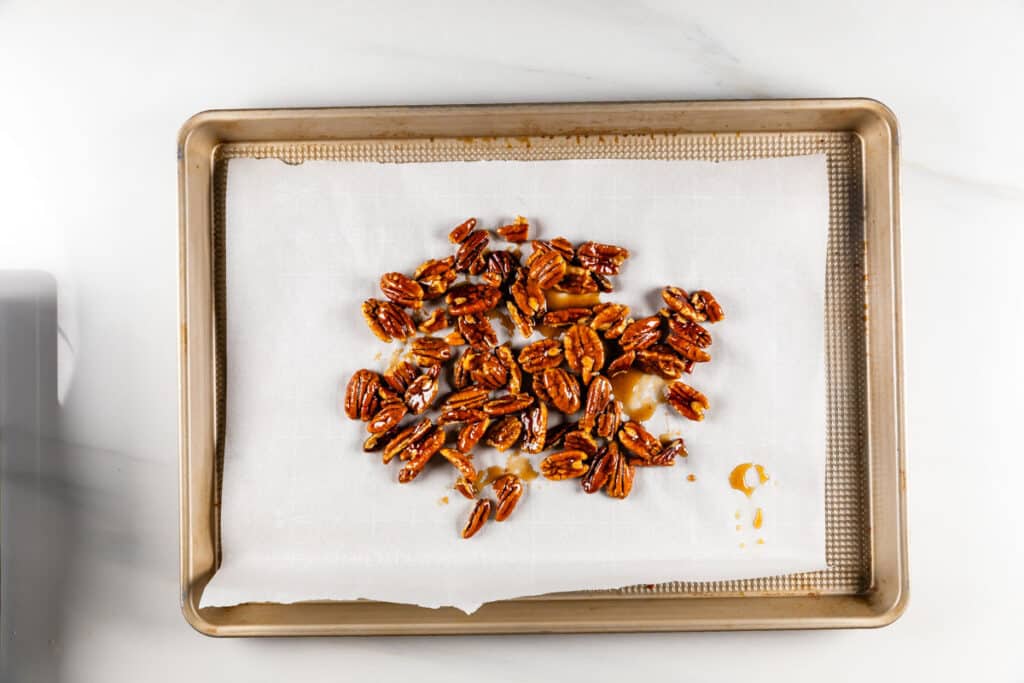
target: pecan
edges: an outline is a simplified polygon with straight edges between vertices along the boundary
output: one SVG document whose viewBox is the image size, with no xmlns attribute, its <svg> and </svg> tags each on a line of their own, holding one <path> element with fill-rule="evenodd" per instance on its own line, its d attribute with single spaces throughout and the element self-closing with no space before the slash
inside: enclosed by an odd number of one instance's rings
<svg viewBox="0 0 1024 683">
<path fill-rule="evenodd" d="M 579 246 L 576 252 L 576 260 L 584 267 L 596 273 L 604 275 L 617 275 L 622 264 L 629 256 L 628 250 L 618 246 L 593 242 L 585 242 Z"/>
<path fill-rule="evenodd" d="M 545 448 L 548 414 L 547 405 L 539 401 L 533 407 L 521 413 L 520 418 L 523 426 L 521 448 L 528 453 L 540 453 Z"/>
<path fill-rule="evenodd" d="M 580 428 L 586 432 L 590 432 L 596 424 L 597 417 L 607 409 L 612 400 L 612 385 L 607 378 L 600 376 L 595 376 L 589 385 L 583 416 L 580 421 Z"/>
<path fill-rule="evenodd" d="M 624 305 L 612 303 L 601 303 L 592 308 L 593 317 L 590 324 L 595 330 L 602 331 L 607 339 L 614 339 L 620 337 L 628 324 L 629 308 Z"/>
<path fill-rule="evenodd" d="M 469 265 L 468 272 L 470 275 L 479 276 L 486 272 L 489 254 L 489 250 L 485 250 Z"/>
<path fill-rule="evenodd" d="M 470 218 L 468 219 L 451 230 L 448 236 L 451 243 L 456 244 L 462 243 L 476 227 L 477 223 L 477 218 Z"/>
<path fill-rule="evenodd" d="M 702 318 L 689 302 L 689 296 L 686 291 L 678 287 L 670 286 L 665 286 L 662 291 L 662 297 L 668 307 L 673 311 L 687 320 L 697 321 Z"/>
<path fill-rule="evenodd" d="M 544 325 L 552 327 L 563 327 L 587 320 L 592 316 L 592 312 L 590 308 L 582 307 L 571 307 L 555 311 L 548 312 L 542 319 Z"/>
<path fill-rule="evenodd" d="M 426 278 L 434 277 L 452 271 L 454 263 L 454 257 L 450 256 L 442 259 L 431 259 L 424 262 L 418 267 L 414 273 L 413 278 L 420 281 Z"/>
<path fill-rule="evenodd" d="M 471 371 L 466 361 L 468 355 L 476 352 L 471 349 L 466 349 L 461 357 L 452 366 L 452 371 L 451 376 L 452 384 L 455 389 L 462 389 L 471 383 Z"/>
<path fill-rule="evenodd" d="M 684 440 L 680 438 L 674 440 L 662 447 L 658 453 L 648 460 L 637 464 L 641 464 L 647 466 L 674 466 L 676 457 L 687 457 Z"/>
<path fill-rule="evenodd" d="M 477 408 L 451 408 L 443 411 L 438 419 L 437 424 L 442 426 L 454 423 L 465 422 L 463 423 L 479 422 L 487 419 L 487 414 Z"/>
<path fill-rule="evenodd" d="M 367 431 L 373 434 L 385 432 L 397 426 L 409 411 L 403 403 L 398 402 L 396 403 L 387 403 L 382 406 L 367 424 Z"/>
<path fill-rule="evenodd" d="M 502 452 L 513 446 L 520 437 L 522 430 L 522 426 L 520 420 L 516 417 L 511 415 L 507 415 L 500 420 L 492 425 L 488 430 L 484 442 Z"/>
<path fill-rule="evenodd" d="M 584 384 L 589 384 L 592 373 L 598 372 L 603 368 L 605 360 L 604 346 L 598 334 L 590 327 L 582 323 L 578 323 L 570 328 L 563 337 L 565 358 L 570 368 L 581 375 Z"/>
<path fill-rule="evenodd" d="M 502 250 L 490 253 L 487 258 L 487 271 L 484 275 L 491 275 L 496 279 L 488 283 L 496 287 L 506 283 L 515 271 L 519 264 L 518 258 L 510 252 Z"/>
<path fill-rule="evenodd" d="M 412 342 L 411 349 L 411 354 L 418 365 L 422 367 L 438 366 L 451 359 L 452 355 L 452 350 L 448 343 L 443 339 L 435 337 L 418 337 Z"/>
<path fill-rule="evenodd" d="M 387 369 L 383 374 L 384 382 L 395 391 L 403 394 L 408 387 L 416 378 L 417 372 L 415 366 L 405 361 L 399 361 Z"/>
<path fill-rule="evenodd" d="M 461 478 L 471 481 L 475 481 L 477 474 L 470 455 L 460 450 L 456 450 L 447 448 L 440 448 L 441 455 L 453 465 L 459 473 Z"/>
<path fill-rule="evenodd" d="M 546 369 L 559 367 L 564 359 L 562 345 L 557 339 L 543 339 L 526 346 L 520 351 L 518 361 L 523 370 L 531 374 L 536 374 Z"/>
<path fill-rule="evenodd" d="M 535 377 L 535 384 L 539 381 L 546 399 L 563 413 L 570 414 L 577 412 L 580 407 L 580 388 L 576 379 L 562 368 L 548 368 Z"/>
<path fill-rule="evenodd" d="M 557 480 L 580 477 L 587 473 L 588 467 L 586 463 L 587 453 L 577 450 L 566 450 L 550 455 L 540 462 L 541 473 L 548 479 Z"/>
<path fill-rule="evenodd" d="M 631 368 L 635 360 L 636 355 L 636 351 L 627 351 L 618 357 L 610 363 L 606 371 L 607 377 L 614 377 L 627 371 Z"/>
<path fill-rule="evenodd" d="M 381 277 L 379 285 L 381 290 L 386 297 L 398 305 L 410 308 L 420 308 L 424 295 L 422 286 L 416 281 L 401 273 L 395 272 L 388 272 Z"/>
<path fill-rule="evenodd" d="M 424 291 L 424 299 L 431 300 L 437 299 L 445 293 L 457 277 L 457 272 L 453 269 L 449 267 L 448 269 L 435 274 L 417 278 L 417 282 L 421 285 Z"/>
<path fill-rule="evenodd" d="M 589 457 L 595 456 L 598 450 L 598 445 L 595 439 L 589 434 L 581 430 L 576 430 L 566 433 L 563 440 L 564 444 L 564 449 L 584 452 Z"/>
<path fill-rule="evenodd" d="M 370 434 L 364 441 L 362 447 L 365 452 L 372 452 L 383 449 L 399 432 L 399 428 L 396 427 L 386 432 L 374 434 Z"/>
<path fill-rule="evenodd" d="M 699 324 L 678 316 L 673 315 L 666 318 L 667 328 L 666 343 L 673 345 L 671 341 L 673 337 L 689 342 L 691 344 L 703 349 L 711 345 L 712 341 L 711 334 Z"/>
<path fill-rule="evenodd" d="M 635 468 L 619 451 L 615 443 L 610 441 L 607 448 L 609 452 L 608 457 L 613 458 L 608 479 L 605 490 L 609 496 L 622 499 L 628 496 L 631 490 L 635 474 Z"/>
<path fill-rule="evenodd" d="M 496 348 L 494 352 L 499 362 L 506 368 L 507 374 L 507 386 L 510 394 L 517 394 L 521 392 L 522 386 L 522 372 L 509 346 L 506 344 Z"/>
<path fill-rule="evenodd" d="M 489 242 L 489 236 L 486 230 L 474 230 L 463 240 L 455 256 L 454 269 L 459 272 L 466 272 L 475 261 L 481 257 Z"/>
<path fill-rule="evenodd" d="M 536 281 L 541 289 L 549 289 L 559 282 L 565 274 L 567 266 L 566 261 L 559 252 L 552 250 L 536 252 L 531 257 L 528 273 L 528 277 Z"/>
<path fill-rule="evenodd" d="M 634 421 L 628 421 L 622 425 L 617 435 L 619 441 L 626 450 L 645 461 L 649 461 L 659 453 L 662 449 L 660 441 L 646 430 L 642 425 Z"/>
<path fill-rule="evenodd" d="M 527 316 L 541 315 L 546 312 L 546 300 L 542 289 L 537 281 L 528 277 L 528 271 L 524 268 L 520 268 L 514 281 L 509 290 L 516 305 L 523 314 Z"/>
<path fill-rule="evenodd" d="M 606 438 L 612 438 L 618 430 L 623 418 L 623 404 L 619 401 L 614 401 L 597 417 L 596 424 L 596 432 L 599 437 Z"/>
<path fill-rule="evenodd" d="M 489 415 L 494 416 L 505 415 L 521 411 L 531 406 L 534 402 L 534 398 L 526 394 L 518 394 L 512 395 L 511 394 L 492 399 L 487 402 L 482 406 L 482 410 Z"/>
<path fill-rule="evenodd" d="M 406 449 L 411 445 L 423 439 L 431 430 L 432 426 L 430 418 L 425 418 L 419 422 L 402 429 L 389 440 L 383 450 L 382 460 L 386 465 L 396 456 L 400 456 L 402 460 L 407 460 Z"/>
<path fill-rule="evenodd" d="M 345 394 L 344 407 L 347 417 L 354 420 L 359 419 L 365 422 L 370 420 L 377 411 L 379 407 L 378 391 L 380 387 L 380 378 L 376 373 L 366 369 L 362 369 L 354 373 L 347 385 Z"/>
<path fill-rule="evenodd" d="M 404 340 L 414 333 L 415 326 L 407 311 L 392 302 L 370 298 L 362 304 L 362 312 L 365 320 L 373 333 L 383 341 L 390 342 L 392 338 Z"/>
<path fill-rule="evenodd" d="M 534 326 L 533 318 L 521 312 L 517 305 L 510 300 L 506 304 L 510 319 L 525 339 L 533 334 Z"/>
<path fill-rule="evenodd" d="M 429 433 L 406 448 L 405 452 L 409 457 L 406 463 L 399 471 L 399 483 L 407 483 L 416 478 L 428 462 L 443 446 L 445 439 L 445 432 L 434 427 Z"/>
<path fill-rule="evenodd" d="M 636 351 L 635 362 L 636 366 L 644 372 L 650 374 L 656 374 L 666 379 L 678 379 L 686 371 L 689 361 L 681 358 L 670 348 L 658 344 L 648 349 L 643 349 Z M 694 347 L 697 351 L 701 350 Z"/>
<path fill-rule="evenodd" d="M 567 262 L 573 261 L 575 254 L 574 246 L 567 238 L 559 236 L 548 241 L 549 245 L 555 250 L 560 253 Z"/>
<path fill-rule="evenodd" d="M 595 493 L 605 486 L 613 469 L 616 459 L 615 455 L 611 452 L 611 448 L 615 446 L 614 441 L 598 451 L 598 453 L 594 456 L 588 471 L 581 481 L 581 485 L 584 492 L 590 494 Z"/>
<path fill-rule="evenodd" d="M 670 406 L 683 416 L 696 421 L 703 420 L 705 410 L 709 408 L 708 398 L 692 387 L 680 381 L 675 381 L 668 386 L 666 399 Z"/>
<path fill-rule="evenodd" d="M 487 431 L 490 425 L 490 419 L 486 417 L 483 420 L 467 422 L 458 432 L 456 444 L 460 451 L 468 452 L 477 444 Z"/>
<path fill-rule="evenodd" d="M 497 344 L 497 335 L 489 320 L 481 314 L 472 314 L 458 318 L 458 330 L 466 342 L 475 349 L 489 349 Z"/>
<path fill-rule="evenodd" d="M 485 388 L 470 385 L 447 396 L 442 407 L 442 411 L 445 412 L 460 408 L 479 408 L 487 402 L 489 397 L 489 390 Z"/>
<path fill-rule="evenodd" d="M 722 308 L 715 298 L 711 293 L 704 290 L 699 290 L 690 295 L 690 302 L 694 309 L 709 322 L 714 323 L 721 321 L 725 317 Z"/>
<path fill-rule="evenodd" d="M 454 317 L 486 312 L 495 307 L 501 299 L 501 293 L 499 289 L 485 284 L 461 284 L 450 289 L 445 297 L 449 314 Z"/>
<path fill-rule="evenodd" d="M 459 477 L 453 487 L 454 489 L 466 498 L 471 499 L 475 498 L 476 494 L 476 489 L 475 482 L 471 480 L 467 480 L 461 477 Z"/>
<path fill-rule="evenodd" d="M 595 282 L 598 290 L 603 293 L 609 293 L 613 291 L 614 287 L 611 281 L 604 275 L 597 273 L 591 273 L 591 276 Z"/>
<path fill-rule="evenodd" d="M 502 226 L 496 229 L 497 234 L 505 240 L 514 243 L 521 243 L 526 241 L 528 236 L 529 226 L 527 219 L 521 216 L 517 216 L 514 222 L 508 225 Z"/>
<path fill-rule="evenodd" d="M 595 293 L 599 290 L 598 285 L 591 272 L 578 266 L 569 266 L 565 274 L 552 288 L 557 291 L 575 294 Z"/>
<path fill-rule="evenodd" d="M 497 478 L 491 484 L 497 499 L 497 507 L 495 517 L 495 522 L 501 522 L 508 518 L 523 495 L 525 489 L 521 480 L 516 474 L 508 473 Z"/>
<path fill-rule="evenodd" d="M 377 395 L 380 401 L 381 406 L 398 403 L 399 404 L 403 403 L 403 398 L 396 393 L 380 385 L 377 392 Z"/>
<path fill-rule="evenodd" d="M 633 322 L 626 327 L 618 341 L 624 351 L 643 349 L 653 345 L 659 341 L 661 334 L 661 317 L 654 315 Z"/>
<path fill-rule="evenodd" d="M 452 347 L 465 345 L 466 341 L 463 337 L 461 333 L 456 330 L 451 331 L 444 338 L 445 343 Z"/>
<path fill-rule="evenodd" d="M 412 382 L 404 394 L 405 403 L 413 414 L 419 415 L 428 409 L 436 398 L 438 391 L 438 382 L 437 373 L 425 373 Z"/>
<path fill-rule="evenodd" d="M 498 358 L 488 353 L 480 364 L 474 369 L 470 371 L 470 375 L 473 382 L 488 389 L 497 389 L 505 386 L 508 379 L 508 371 Z"/>
<path fill-rule="evenodd" d="M 418 331 L 424 334 L 432 334 L 450 326 L 451 323 L 444 309 L 437 308 L 425 319 L 419 323 L 417 327 Z"/>
<path fill-rule="evenodd" d="M 470 538 L 482 528 L 489 518 L 492 510 L 492 502 L 488 499 L 479 499 L 474 506 L 462 531 L 462 537 L 466 539 Z"/>
</svg>

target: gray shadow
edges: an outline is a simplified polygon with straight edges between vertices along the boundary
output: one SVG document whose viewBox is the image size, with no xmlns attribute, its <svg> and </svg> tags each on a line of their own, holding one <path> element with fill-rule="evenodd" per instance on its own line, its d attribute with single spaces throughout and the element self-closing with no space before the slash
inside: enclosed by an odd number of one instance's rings
<svg viewBox="0 0 1024 683">
<path fill-rule="evenodd" d="M 61 503 L 66 464 L 58 440 L 57 357 L 58 339 L 56 281 L 47 273 L 28 271 L 4 271 L 0 273 L 0 681 L 53 681 L 59 678 L 59 659 L 56 653 L 68 576 L 69 544 L 75 533 Z"/>
</svg>

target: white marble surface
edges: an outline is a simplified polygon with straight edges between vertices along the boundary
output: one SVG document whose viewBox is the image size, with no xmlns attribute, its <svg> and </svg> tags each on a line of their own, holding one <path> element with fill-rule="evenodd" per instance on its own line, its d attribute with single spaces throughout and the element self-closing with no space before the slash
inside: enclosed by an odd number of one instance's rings
<svg viewBox="0 0 1024 683">
<path fill-rule="evenodd" d="M 0 3 L 0 142 L 0 269 L 39 269 L 52 277 L 6 276 L 5 291 L 32 291 L 60 306 L 61 341 L 45 315 L 35 319 L 41 342 L 5 336 L 4 451 L 22 454 L 5 472 L 3 528 L 2 681 L 236 680 L 440 679 L 618 678 L 637 669 L 707 680 L 851 680 L 915 675 L 932 679 L 1021 680 L 1014 658 L 1022 589 L 1012 582 L 1024 559 L 1015 489 L 1024 474 L 1019 424 L 1024 405 L 1024 367 L 1018 350 L 1024 312 L 1018 261 L 1024 250 L 1024 139 L 1016 128 L 1024 104 L 1021 2 L 945 3 L 706 3 L 468 3 L 383 9 L 376 3 L 168 3 L 156 8 L 134 3 Z M 562 101 L 784 96 L 871 96 L 891 105 L 902 122 L 905 321 L 912 597 L 908 614 L 886 630 L 860 632 L 226 641 L 204 638 L 187 627 L 177 608 L 176 211 L 175 134 L 188 115 L 205 108 L 354 104 Z M 59 379 L 48 361 L 56 353 L 63 362 Z M 49 388 L 36 402 L 32 380 Z"/>
</svg>

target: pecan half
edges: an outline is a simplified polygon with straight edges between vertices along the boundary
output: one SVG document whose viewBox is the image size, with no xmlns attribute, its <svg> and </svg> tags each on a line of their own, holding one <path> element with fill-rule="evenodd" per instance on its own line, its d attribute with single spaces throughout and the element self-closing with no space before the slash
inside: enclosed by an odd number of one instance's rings
<svg viewBox="0 0 1024 683">
<path fill-rule="evenodd" d="M 573 261 L 575 254 L 574 246 L 567 238 L 559 236 L 548 241 L 548 243 L 552 248 L 560 253 L 567 262 Z"/>
<path fill-rule="evenodd" d="M 483 437 L 486 433 L 491 423 L 489 418 L 485 417 L 483 420 L 467 422 L 458 432 L 456 444 L 459 450 L 469 452 Z"/>
<path fill-rule="evenodd" d="M 670 406 L 683 416 L 696 421 L 703 420 L 705 410 L 709 408 L 708 398 L 692 387 L 680 381 L 676 381 L 670 384 L 667 390 L 666 399 Z"/>
<path fill-rule="evenodd" d="M 533 407 L 521 413 L 520 418 L 523 427 L 522 434 L 521 449 L 528 453 L 541 453 L 545 447 L 548 417 L 547 405 L 539 401 Z"/>
<path fill-rule="evenodd" d="M 369 433 L 373 434 L 385 432 L 397 426 L 409 411 L 403 402 L 387 403 L 382 406 L 367 424 L 366 428 Z"/>
<path fill-rule="evenodd" d="M 488 311 L 496 306 L 502 297 L 499 289 L 485 284 L 474 284 L 468 283 L 458 285 L 450 289 L 445 296 L 445 300 L 448 307 L 448 313 L 454 317 L 464 316 Z"/>
<path fill-rule="evenodd" d="M 406 461 L 410 456 L 406 455 L 406 449 L 411 445 L 423 439 L 431 430 L 433 426 L 429 418 L 425 418 L 419 422 L 402 429 L 389 440 L 384 448 L 382 455 L 382 462 L 387 465 L 395 456 L 399 456 Z"/>
<path fill-rule="evenodd" d="M 471 370 L 470 375 L 473 382 L 483 387 L 490 389 L 498 389 L 504 386 L 508 379 L 508 371 L 498 358 L 488 353 L 475 369 Z"/>
<path fill-rule="evenodd" d="M 460 450 L 456 450 L 447 448 L 440 448 L 441 455 L 453 465 L 459 473 L 461 478 L 466 479 L 471 481 L 475 481 L 477 474 L 470 455 Z"/>
<path fill-rule="evenodd" d="M 418 267 L 414 273 L 413 278 L 419 281 L 440 275 L 447 272 L 452 271 L 454 264 L 454 256 L 450 256 L 442 259 L 430 259 L 424 262 Z"/>
<path fill-rule="evenodd" d="M 623 418 L 623 404 L 619 401 L 612 401 L 609 405 L 597 418 L 595 431 L 598 436 L 604 438 L 612 438 L 618 430 Z"/>
<path fill-rule="evenodd" d="M 492 502 L 488 499 L 479 499 L 474 506 L 462 531 L 462 537 L 466 539 L 470 538 L 480 530 L 488 520 L 490 516 L 492 508 Z"/>
<path fill-rule="evenodd" d="M 468 219 L 451 230 L 448 236 L 451 243 L 456 244 L 462 243 L 476 227 L 477 223 L 477 218 L 470 218 Z"/>
<path fill-rule="evenodd" d="M 535 377 L 535 388 L 538 381 L 543 388 L 542 390 L 547 400 L 563 413 L 570 414 L 577 412 L 580 407 L 580 388 L 576 379 L 562 368 L 548 368 Z"/>
<path fill-rule="evenodd" d="M 470 385 L 447 396 L 442 406 L 442 411 L 445 412 L 460 408 L 479 408 L 488 400 L 490 392 L 488 389 Z"/>
<path fill-rule="evenodd" d="M 564 327 L 572 325 L 582 321 L 586 321 L 592 316 L 592 312 L 590 308 L 582 307 L 571 307 L 555 311 L 548 312 L 542 319 L 544 325 L 552 327 Z"/>
<path fill-rule="evenodd" d="M 510 394 L 517 394 L 521 392 L 522 388 L 522 372 L 509 346 L 506 344 L 495 348 L 494 353 L 499 362 L 506 368 L 507 378 L 507 387 Z"/>
<path fill-rule="evenodd" d="M 573 431 L 577 430 L 579 426 L 577 422 L 564 422 L 548 428 L 545 438 L 545 448 L 552 448 L 558 446 L 563 442 L 565 435 Z"/>
<path fill-rule="evenodd" d="M 463 423 L 479 422 L 487 419 L 487 414 L 477 408 L 453 408 L 444 410 L 438 418 L 437 423 L 440 426 L 456 423 L 465 422 Z"/>
<path fill-rule="evenodd" d="M 507 519 L 512 512 L 523 495 L 525 488 L 519 477 L 511 472 L 497 478 L 491 484 L 497 499 L 497 506 L 495 516 L 495 522 L 501 522 Z"/>
<path fill-rule="evenodd" d="M 628 496 L 632 487 L 635 475 L 635 468 L 620 452 L 614 441 L 610 442 L 607 447 L 609 452 L 608 457 L 613 458 L 610 468 L 611 468 L 605 490 L 609 496 L 622 499 Z"/>
<path fill-rule="evenodd" d="M 628 325 L 623 332 L 619 340 L 619 344 L 625 351 L 642 349 L 654 345 L 659 341 L 661 334 L 661 324 L 662 320 L 660 316 L 654 315 L 637 320 Z"/>
<path fill-rule="evenodd" d="M 507 415 L 500 420 L 492 425 L 488 430 L 484 442 L 502 452 L 513 446 L 520 437 L 522 430 L 522 426 L 520 420 L 515 416 L 511 415 Z"/>
<path fill-rule="evenodd" d="M 598 445 L 595 439 L 589 434 L 581 430 L 574 430 L 565 434 L 563 441 L 565 450 L 581 451 L 587 454 L 588 458 L 594 456 L 598 450 Z"/>
<path fill-rule="evenodd" d="M 490 253 L 487 258 L 487 270 L 484 275 L 493 278 L 487 283 L 497 287 L 506 283 L 511 277 L 519 265 L 519 259 L 510 252 L 502 250 Z"/>
<path fill-rule="evenodd" d="M 405 403 L 413 414 L 419 415 L 429 408 L 437 396 L 439 387 L 438 382 L 438 373 L 425 373 L 416 378 L 409 386 L 404 395 Z"/>
<path fill-rule="evenodd" d="M 635 365 L 644 372 L 650 374 L 656 374 L 666 379 L 678 379 L 686 371 L 689 361 L 681 358 L 669 348 L 661 345 L 656 345 L 648 349 L 636 350 Z M 701 350 L 694 347 L 697 351 Z"/>
<path fill-rule="evenodd" d="M 489 320 L 483 314 L 473 314 L 460 317 L 457 323 L 460 334 L 472 348 L 485 350 L 489 349 L 497 344 L 497 335 Z"/>
<path fill-rule="evenodd" d="M 589 469 L 581 481 L 581 486 L 585 493 L 592 494 L 602 489 L 607 483 L 615 463 L 615 456 L 610 453 L 610 448 L 615 446 L 614 442 L 599 450 L 597 454 L 594 456 Z"/>
<path fill-rule="evenodd" d="M 496 233 L 506 241 L 514 243 L 521 243 L 526 241 L 528 237 L 529 225 L 527 219 L 522 216 L 517 216 L 512 224 L 502 226 L 496 229 Z"/>
<path fill-rule="evenodd" d="M 563 347 L 559 340 L 551 339 L 543 339 L 525 346 L 519 353 L 518 361 L 523 370 L 531 374 L 536 374 L 546 369 L 558 367 L 564 361 Z"/>
<path fill-rule="evenodd" d="M 417 330 L 424 334 L 432 334 L 448 327 L 451 325 L 450 319 L 444 309 L 438 308 L 428 314 L 430 315 L 417 325 Z"/>
<path fill-rule="evenodd" d="M 348 418 L 369 421 L 379 408 L 378 391 L 381 385 L 379 376 L 375 372 L 365 369 L 359 369 L 350 379 L 346 387 L 344 403 L 344 409 Z"/>
<path fill-rule="evenodd" d="M 580 245 L 576 252 L 576 260 L 584 267 L 596 273 L 604 275 L 617 275 L 622 264 L 629 256 L 628 250 L 614 245 L 604 244 L 589 241 Z"/>
<path fill-rule="evenodd" d="M 455 256 L 454 265 L 454 269 L 459 272 L 464 272 L 468 271 L 475 261 L 482 256 L 489 242 L 489 235 L 487 231 L 481 230 L 474 230 L 468 234 L 462 242 Z"/>
<path fill-rule="evenodd" d="M 668 307 L 673 311 L 687 320 L 698 321 L 701 317 L 689 301 L 689 296 L 686 291 L 678 287 L 670 286 L 665 286 L 662 291 L 662 297 Z"/>
<path fill-rule="evenodd" d="M 408 446 L 405 451 L 409 458 L 404 466 L 400 469 L 398 479 L 400 483 L 408 483 L 417 477 L 430 459 L 441 449 L 445 440 L 445 434 L 443 430 L 435 428 L 426 435 Z"/>
<path fill-rule="evenodd" d="M 546 300 L 542 289 L 537 281 L 528 277 L 528 271 L 524 268 L 520 268 L 512 285 L 509 290 L 515 304 L 524 315 L 531 316 L 541 315 L 546 312 Z"/>
<path fill-rule="evenodd" d="M 381 290 L 386 297 L 398 305 L 410 308 L 419 308 L 422 304 L 424 294 L 422 286 L 416 281 L 401 273 L 395 272 L 388 272 L 381 277 L 379 285 Z"/>
<path fill-rule="evenodd" d="M 580 428 L 588 433 L 594 428 L 598 416 L 607 409 L 612 400 L 612 386 L 609 380 L 602 376 L 595 376 L 589 385 L 583 416 L 580 421 Z"/>
<path fill-rule="evenodd" d="M 591 272 L 578 266 L 568 266 L 567 270 L 563 277 L 553 286 L 553 290 L 574 294 L 579 294 L 594 293 L 599 291 L 598 285 Z"/>
<path fill-rule="evenodd" d="M 475 483 L 476 482 L 459 477 L 453 487 L 453 488 L 467 499 L 471 499 L 475 498 L 477 492 L 476 489 Z"/>
<path fill-rule="evenodd" d="M 416 327 L 407 311 L 390 301 L 385 301 L 371 298 L 362 303 L 362 312 L 365 320 L 373 333 L 383 341 L 389 342 L 393 339 L 404 340 L 414 333 Z"/>
<path fill-rule="evenodd" d="M 613 360 L 609 365 L 606 371 L 607 377 L 614 377 L 627 371 L 631 368 L 635 360 L 636 355 L 636 351 L 627 351 Z"/>
<path fill-rule="evenodd" d="M 563 278 L 566 271 L 567 263 L 560 253 L 554 250 L 534 252 L 535 258 L 531 257 L 528 273 L 528 277 L 536 281 L 542 289 L 550 289 Z"/>
<path fill-rule="evenodd" d="M 383 374 L 384 381 L 390 388 L 399 393 L 404 393 L 412 381 L 416 379 L 417 373 L 416 367 L 406 361 L 400 361 L 391 365 Z"/>
<path fill-rule="evenodd" d="M 487 262 L 490 251 L 485 249 L 469 266 L 468 271 L 469 275 L 479 276 L 485 273 L 487 269 Z"/>
<path fill-rule="evenodd" d="M 627 421 L 620 429 L 617 435 L 619 441 L 626 450 L 645 461 L 649 461 L 663 449 L 659 440 L 645 429 L 640 423 L 633 421 Z"/>
<path fill-rule="evenodd" d="M 383 449 L 399 432 L 399 428 L 395 427 L 385 433 L 371 434 L 364 440 L 362 447 L 364 452 L 374 452 Z"/>
<path fill-rule="evenodd" d="M 699 315 L 704 316 L 707 321 L 713 323 L 721 321 L 725 317 L 723 309 L 711 293 L 704 290 L 699 290 L 690 295 L 690 302 Z"/>
<path fill-rule="evenodd" d="M 411 354 L 418 365 L 422 367 L 439 366 L 452 358 L 452 349 L 445 339 L 434 337 L 418 337 L 411 343 Z"/>
<path fill-rule="evenodd" d="M 658 453 L 648 460 L 641 463 L 636 463 L 648 466 L 674 466 L 676 457 L 686 457 L 687 453 L 683 439 L 678 438 L 663 446 Z"/>
<path fill-rule="evenodd" d="M 598 290 L 603 293 L 609 293 L 615 290 L 611 281 L 604 275 L 597 273 L 591 273 L 591 276 L 595 282 Z"/>
<path fill-rule="evenodd" d="M 678 339 L 684 340 L 702 349 L 710 346 L 712 342 L 711 334 L 699 324 L 674 315 L 666 318 L 667 326 L 666 344 L 673 345 L 671 339 L 674 337 Z"/>
<path fill-rule="evenodd" d="M 447 269 L 437 273 L 416 278 L 417 282 L 422 286 L 424 293 L 424 299 L 429 300 L 437 299 L 443 295 L 457 278 L 457 272 L 449 266 Z"/>
<path fill-rule="evenodd" d="M 581 375 L 584 384 L 589 384 L 592 373 L 596 373 L 603 368 L 605 360 L 604 346 L 598 334 L 590 327 L 582 323 L 578 323 L 570 328 L 563 336 L 564 352 L 567 363 L 571 369 Z"/>
<path fill-rule="evenodd" d="M 532 317 L 521 312 L 518 306 L 512 301 L 508 301 L 506 305 L 510 318 L 523 337 L 526 338 L 532 335 L 534 330 L 534 321 Z"/>
<path fill-rule="evenodd" d="M 590 324 L 596 330 L 604 332 L 605 339 L 613 339 L 620 337 L 628 325 L 630 309 L 624 305 L 613 303 L 600 303 L 592 308 L 593 317 Z"/>
<path fill-rule="evenodd" d="M 565 450 L 548 456 L 542 460 L 540 464 L 541 472 L 546 479 L 559 480 L 580 477 L 586 474 L 588 467 L 586 463 L 587 453 L 577 450 Z"/>
<path fill-rule="evenodd" d="M 453 347 L 465 345 L 466 341 L 458 330 L 453 330 L 447 334 L 444 338 L 445 343 Z"/>
<path fill-rule="evenodd" d="M 482 406 L 482 410 L 489 415 L 494 416 L 505 415 L 521 411 L 531 406 L 534 402 L 534 398 L 526 394 L 511 394 L 489 400 Z"/>
</svg>

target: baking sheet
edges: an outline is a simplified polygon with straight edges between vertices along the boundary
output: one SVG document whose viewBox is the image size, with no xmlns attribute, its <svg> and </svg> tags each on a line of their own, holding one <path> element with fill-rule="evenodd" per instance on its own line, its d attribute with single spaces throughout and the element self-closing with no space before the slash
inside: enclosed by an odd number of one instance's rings
<svg viewBox="0 0 1024 683">
<path fill-rule="evenodd" d="M 204 594 L 204 605 L 358 597 L 472 609 L 485 600 L 558 590 L 611 587 L 640 582 L 731 579 L 824 568 L 824 399 L 822 317 L 828 198 L 823 156 L 719 164 L 655 161 L 572 161 L 394 165 L 314 162 L 291 168 L 275 160 L 230 161 L 227 217 L 228 293 L 228 403 L 223 512 L 223 564 Z M 448 490 L 453 477 L 437 467 L 407 487 L 394 484 L 394 471 L 358 451 L 362 426 L 339 418 L 338 397 L 348 376 L 360 366 L 382 368 L 390 354 L 363 326 L 357 310 L 383 270 L 410 270 L 426 256 L 447 254 L 446 230 L 469 214 L 493 225 L 519 212 L 533 217 L 542 235 L 624 243 L 634 251 L 615 298 L 653 312 L 658 288 L 666 282 L 714 290 L 730 316 L 715 329 L 714 362 L 696 372 L 692 382 L 710 396 L 714 407 L 705 423 L 673 425 L 661 414 L 651 424 L 684 430 L 692 456 L 671 471 L 641 471 L 633 495 L 625 502 L 583 495 L 573 485 L 536 480 L 512 520 L 466 542 L 456 536 L 469 504 Z M 728 471 L 748 459 L 764 464 L 773 477 L 751 500 L 728 488 Z M 748 524 L 756 507 L 764 509 L 765 526 L 755 534 Z M 500 464 L 505 458 L 480 454 L 477 462 Z M 788 398 L 765 403 L 765 395 Z"/>
</svg>

